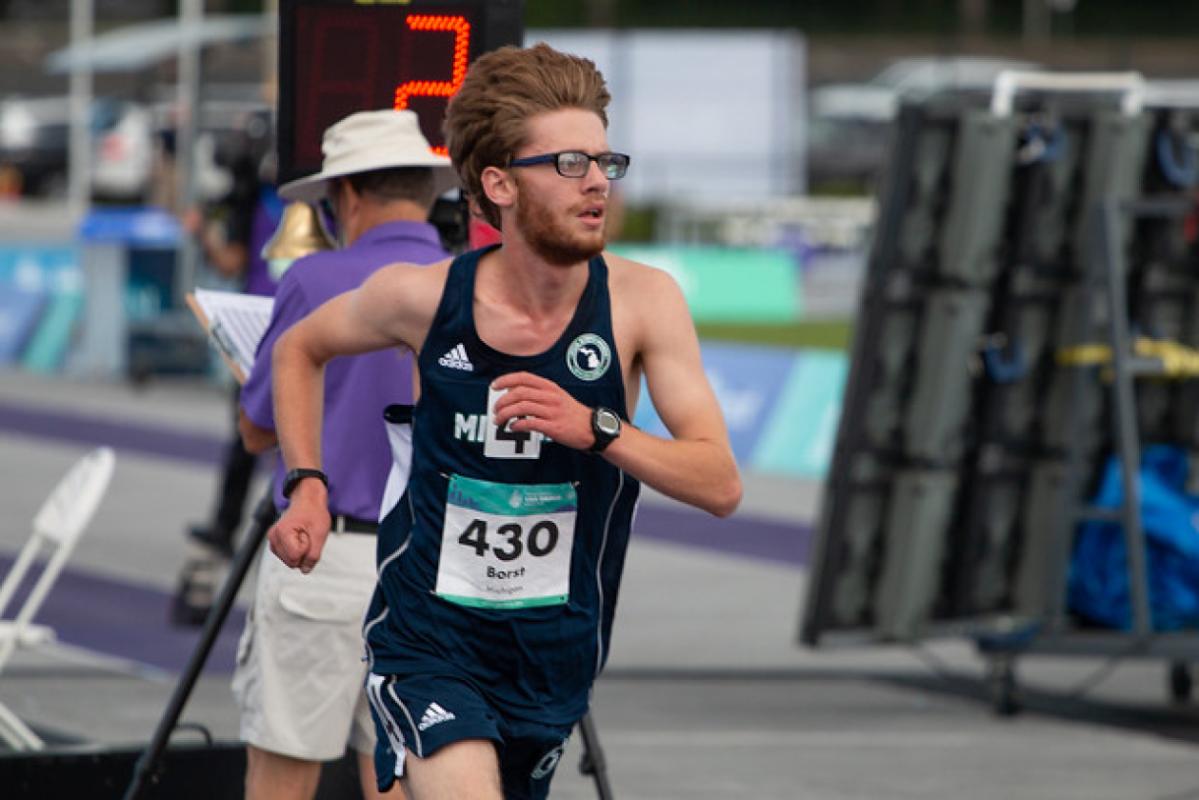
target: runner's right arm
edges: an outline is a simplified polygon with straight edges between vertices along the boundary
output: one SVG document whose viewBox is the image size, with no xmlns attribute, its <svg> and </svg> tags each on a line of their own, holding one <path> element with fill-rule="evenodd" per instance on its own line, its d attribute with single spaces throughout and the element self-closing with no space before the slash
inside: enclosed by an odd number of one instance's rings
<svg viewBox="0 0 1199 800">
<path fill-rule="evenodd" d="M 331 299 L 283 334 L 273 348 L 273 387 L 276 429 L 286 468 L 321 466 L 320 442 L 322 422 L 324 365 L 335 356 L 358 354 L 402 345 L 418 351 L 436 308 L 449 262 L 424 269 L 398 264 L 375 272 L 360 288 Z M 328 530 L 327 494 L 320 480 L 301 480 L 291 498 L 291 505 L 269 533 L 272 551 L 287 565 L 308 572 L 318 561 Z"/>
</svg>

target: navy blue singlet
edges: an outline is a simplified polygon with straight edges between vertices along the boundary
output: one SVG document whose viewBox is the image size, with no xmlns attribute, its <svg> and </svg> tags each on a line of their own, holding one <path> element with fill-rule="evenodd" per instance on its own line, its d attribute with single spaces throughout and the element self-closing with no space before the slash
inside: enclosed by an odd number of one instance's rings
<svg viewBox="0 0 1199 800">
<path fill-rule="evenodd" d="M 526 370 L 556 382 L 587 407 L 606 406 L 628 419 L 622 372 L 612 330 L 607 266 L 600 255 L 590 260 L 588 281 L 569 326 L 549 350 L 527 358 L 498 352 L 479 338 L 473 320 L 473 291 L 479 259 L 487 249 L 461 255 L 452 263 L 435 319 L 418 358 L 422 393 L 414 411 L 412 469 L 406 493 L 381 526 L 378 537 L 379 582 L 365 628 L 373 673 L 440 675 L 467 681 L 504 715 L 569 726 L 586 712 L 589 690 L 605 660 L 631 523 L 639 490 L 638 482 L 597 455 L 569 448 L 535 434 L 516 434 L 496 428 L 488 411 L 490 382 L 507 373 Z"/>
</svg>

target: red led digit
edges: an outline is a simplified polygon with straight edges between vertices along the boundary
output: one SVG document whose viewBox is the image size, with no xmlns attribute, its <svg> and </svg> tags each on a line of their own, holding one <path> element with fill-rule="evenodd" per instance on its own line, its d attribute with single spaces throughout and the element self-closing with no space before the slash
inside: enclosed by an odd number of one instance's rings
<svg viewBox="0 0 1199 800">
<path fill-rule="evenodd" d="M 414 15 L 407 16 L 408 27 L 413 31 L 454 32 L 451 77 L 450 81 L 411 80 L 397 86 L 394 96 L 394 109 L 408 109 L 410 98 L 420 96 L 450 98 L 457 92 L 465 77 L 468 65 L 471 25 L 464 16 L 428 15 Z M 431 148 L 435 152 L 446 156 L 448 150 L 443 146 Z"/>
</svg>

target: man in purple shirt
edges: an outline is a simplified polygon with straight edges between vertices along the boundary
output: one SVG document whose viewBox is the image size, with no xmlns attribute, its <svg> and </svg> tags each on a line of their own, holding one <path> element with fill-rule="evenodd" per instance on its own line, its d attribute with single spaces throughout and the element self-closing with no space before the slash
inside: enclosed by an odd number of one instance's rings
<svg viewBox="0 0 1199 800">
<path fill-rule="evenodd" d="M 366 672 L 361 626 L 375 582 L 375 530 L 391 459 L 382 413 L 387 404 L 413 402 L 413 375 L 410 355 L 393 350 L 339 359 L 329 364 L 325 377 L 322 450 L 336 555 L 307 576 L 289 569 L 269 552 L 263 551 L 252 609 L 240 644 L 233 686 L 241 711 L 241 732 L 248 745 L 246 798 L 312 798 L 318 785 L 321 762 L 340 758 L 348 745 L 357 752 L 365 797 L 378 796 L 372 761 L 374 731 L 363 689 Z M 376 269 L 395 262 L 430 263 L 447 258 L 436 229 L 425 220 L 438 193 L 453 184 L 448 159 L 432 153 L 412 111 L 356 112 L 324 132 L 322 172 L 280 187 L 283 199 L 330 203 L 343 249 L 312 254 L 292 263 L 279 284 L 269 327 L 258 349 L 255 364 L 242 392 L 239 428 L 248 451 L 261 452 L 276 445 L 271 379 L 271 351 L 280 334 L 330 298 L 358 287 Z M 274 504 L 282 510 L 295 479 L 284 473 L 281 459 L 274 477 Z"/>
</svg>

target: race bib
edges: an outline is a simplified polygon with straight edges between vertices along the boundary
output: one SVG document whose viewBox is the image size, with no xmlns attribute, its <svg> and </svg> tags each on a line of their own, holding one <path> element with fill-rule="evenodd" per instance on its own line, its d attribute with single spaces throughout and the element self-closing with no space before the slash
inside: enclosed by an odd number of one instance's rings
<svg viewBox="0 0 1199 800">
<path fill-rule="evenodd" d="M 435 594 L 445 599 L 465 606 L 506 609 L 562 604 L 569 599 L 570 568 L 577 509 L 577 493 L 570 483 L 521 485 L 496 483 L 453 475 L 449 482 Z"/>
</svg>

